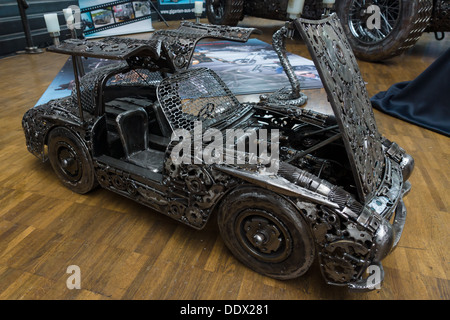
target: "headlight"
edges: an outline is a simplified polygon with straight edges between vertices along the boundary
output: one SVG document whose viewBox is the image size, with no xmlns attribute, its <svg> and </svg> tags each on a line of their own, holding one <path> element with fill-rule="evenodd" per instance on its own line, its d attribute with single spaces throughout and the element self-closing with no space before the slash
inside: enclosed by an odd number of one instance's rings
<svg viewBox="0 0 450 320">
<path fill-rule="evenodd" d="M 414 160 L 412 156 L 408 154 L 404 153 L 403 158 L 400 164 L 402 170 L 403 180 L 403 181 L 407 181 L 411 175 L 412 172 L 414 168 Z"/>
</svg>

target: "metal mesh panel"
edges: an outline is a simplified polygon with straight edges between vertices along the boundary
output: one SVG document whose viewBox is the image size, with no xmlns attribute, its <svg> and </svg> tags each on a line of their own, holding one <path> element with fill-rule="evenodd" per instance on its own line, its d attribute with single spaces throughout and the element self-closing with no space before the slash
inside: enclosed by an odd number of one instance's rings
<svg viewBox="0 0 450 320">
<path fill-rule="evenodd" d="M 158 89 L 158 97 L 162 108 L 167 118 L 172 129 L 180 129 L 193 130 L 196 121 L 201 121 L 205 124 L 204 128 L 211 126 L 230 117 L 235 113 L 241 110 L 239 102 L 218 76 L 213 71 L 203 68 L 182 72 L 162 81 Z"/>
<path fill-rule="evenodd" d="M 118 63 L 105 66 L 91 71 L 81 78 L 80 85 L 81 102 L 84 110 L 90 113 L 94 113 L 96 109 L 98 86 L 102 79 L 109 74 L 122 70 L 126 71 L 129 66 L 125 63 Z M 120 85 L 151 86 L 156 87 L 161 82 L 162 78 L 161 74 L 158 72 L 152 72 L 147 69 L 135 69 L 122 73 L 118 73 L 106 81 L 108 86 Z M 72 92 L 72 96 L 76 101 L 77 93 L 75 87 Z"/>
<path fill-rule="evenodd" d="M 126 67 L 126 63 L 118 63 L 105 66 L 94 70 L 88 73 L 81 78 L 80 85 L 80 94 L 82 109 L 90 113 L 94 113 L 96 109 L 97 97 L 97 86 L 99 81 L 107 74 L 111 73 L 115 69 L 119 70 Z M 72 92 L 72 95 L 76 102 L 77 96 L 77 91 L 75 87 Z"/>
<path fill-rule="evenodd" d="M 120 73 L 113 76 L 107 81 L 107 86 L 115 86 L 113 85 L 120 86 L 126 85 L 147 86 L 157 86 L 161 82 L 162 78 L 161 74 L 158 72 L 152 72 L 147 69 L 134 69 L 124 73 Z"/>
</svg>

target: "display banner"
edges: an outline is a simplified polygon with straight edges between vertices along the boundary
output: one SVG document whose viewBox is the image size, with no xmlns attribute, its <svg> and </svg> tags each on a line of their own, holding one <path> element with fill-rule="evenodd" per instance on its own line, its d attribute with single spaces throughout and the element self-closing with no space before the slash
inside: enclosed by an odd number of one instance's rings
<svg viewBox="0 0 450 320">
<path fill-rule="evenodd" d="M 250 39 L 245 43 L 239 43 L 231 41 L 215 41 L 209 42 L 205 40 L 198 43 L 195 50 L 192 62 L 192 68 L 201 67 L 206 67 L 215 71 L 227 85 L 234 94 L 239 95 L 244 95 L 260 93 L 268 93 L 276 91 L 284 87 L 290 88 L 290 82 L 281 64 L 278 56 L 271 45 L 258 39 Z M 320 77 L 312 60 L 307 59 L 291 53 L 287 53 L 288 58 L 292 66 L 294 72 L 298 78 L 302 89 L 314 89 L 323 87 Z"/>
<path fill-rule="evenodd" d="M 86 38 L 93 38 L 145 32 L 153 31 L 151 15 L 151 6 L 150 1 L 139 1 L 121 0 L 117 1 L 103 0 L 79 0 L 79 5 L 81 13 L 81 21 L 84 34 Z"/>
<path fill-rule="evenodd" d="M 200 0 L 158 0 L 158 7 L 161 14 L 166 20 L 175 20 L 192 19 L 196 18 L 194 11 L 195 7 L 195 2 Z M 203 0 L 203 8 L 201 18 L 206 17 L 205 1 Z"/>
</svg>

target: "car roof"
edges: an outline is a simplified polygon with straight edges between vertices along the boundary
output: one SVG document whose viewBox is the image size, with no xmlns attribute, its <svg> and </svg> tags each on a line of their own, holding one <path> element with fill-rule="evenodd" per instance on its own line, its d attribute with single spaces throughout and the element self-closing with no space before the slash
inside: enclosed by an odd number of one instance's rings
<svg viewBox="0 0 450 320">
<path fill-rule="evenodd" d="M 53 45 L 48 48 L 48 51 L 76 56 L 116 60 L 126 60 L 132 57 L 138 56 L 143 57 L 148 57 L 153 60 L 157 60 L 160 58 L 161 50 L 161 40 L 145 40 L 113 37 L 109 37 L 98 41 L 92 41 L 76 39 L 69 39 L 57 46 Z"/>
<path fill-rule="evenodd" d="M 201 39 L 210 38 L 228 40 L 242 42 L 247 42 L 252 33 L 260 31 L 254 28 L 246 28 L 204 24 L 196 23 L 186 21 L 180 23 L 179 29 L 167 30 L 159 30 L 154 32 L 151 38 L 147 40 L 117 37 L 108 37 L 101 40 L 94 41 L 75 39 L 68 39 L 58 45 L 52 45 L 47 50 L 51 52 L 76 56 L 118 60 L 125 60 L 134 66 L 144 65 L 148 65 L 149 61 L 153 64 L 163 68 L 167 68 L 172 72 L 184 70 L 189 67 L 196 45 Z"/>
<path fill-rule="evenodd" d="M 97 88 L 98 82 L 111 74 L 123 71 L 127 72 L 128 68 L 143 68 L 152 71 L 174 73 L 188 69 L 197 43 L 201 40 L 207 38 L 219 39 L 242 42 L 247 42 L 253 32 L 259 33 L 257 29 L 195 23 L 184 20 L 177 29 L 155 31 L 150 39 L 146 40 L 121 37 L 109 37 L 97 40 L 68 39 L 58 45 L 52 45 L 46 49 L 51 52 L 76 56 L 122 61 L 122 63 L 114 64 L 96 69 L 83 76 L 79 82 L 79 89 L 73 90 L 72 95 L 76 98 L 79 90 L 82 108 L 91 113 L 95 111 Z M 76 59 L 72 59 L 75 64 Z"/>
<path fill-rule="evenodd" d="M 199 41 L 206 38 L 213 39 L 229 40 L 239 42 L 247 42 L 250 37 L 253 33 L 261 33 L 258 29 L 254 28 L 230 27 L 231 26 L 195 23 L 188 21 L 182 21 L 178 29 L 166 30 L 158 30 L 152 35 L 151 40 L 160 40 L 162 41 L 167 58 L 171 61 L 174 71 L 186 70 L 189 66 L 196 46 Z"/>
</svg>

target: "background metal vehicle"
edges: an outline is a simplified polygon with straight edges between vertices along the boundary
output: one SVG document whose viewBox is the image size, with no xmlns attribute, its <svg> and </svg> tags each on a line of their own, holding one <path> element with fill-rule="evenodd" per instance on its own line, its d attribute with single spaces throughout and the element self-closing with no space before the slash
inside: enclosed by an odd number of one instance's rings
<svg viewBox="0 0 450 320">
<path fill-rule="evenodd" d="M 423 32 L 434 32 L 438 41 L 444 38 L 444 32 L 450 31 L 450 0 L 413 0 L 409 1 L 395 0 L 338 0 L 335 4 L 335 10 L 341 20 L 344 31 L 347 36 L 355 54 L 360 59 L 370 61 L 377 61 L 391 58 L 400 54 L 415 45 Z M 206 0 L 207 17 L 211 23 L 216 24 L 236 25 L 245 15 L 278 20 L 287 20 L 287 12 L 288 0 Z M 302 17 L 309 19 L 320 19 L 323 12 L 322 0 L 306 0 Z M 373 21 L 374 15 L 378 16 L 379 26 L 368 25 L 367 21 Z"/>
<path fill-rule="evenodd" d="M 246 42 L 254 29 L 184 23 L 176 30 L 159 31 L 148 41 L 118 38 L 109 38 L 96 42 L 70 40 L 49 50 L 63 54 L 122 60 L 118 63 L 99 68 L 78 79 L 79 70 L 73 58 L 76 86 L 71 97 L 57 99 L 26 111 L 22 122 L 29 151 L 44 161 L 48 158 L 57 175 L 65 186 L 78 193 L 87 193 L 97 185 L 134 200 L 196 229 L 204 228 L 213 213 L 217 211 L 220 232 L 225 244 L 240 261 L 257 272 L 279 279 L 290 279 L 305 274 L 317 256 L 326 283 L 362 290 L 376 289 L 383 279 L 382 259 L 396 247 L 401 237 L 406 217 L 403 199 L 410 187 L 408 180 L 414 165 L 413 159 L 396 144 L 386 139 L 378 132 L 363 80 L 337 17 L 333 15 L 321 21 L 298 19 L 292 25 L 302 34 L 319 71 L 335 116 L 287 105 L 280 105 L 270 102 L 240 103 L 214 71 L 204 68 L 188 69 L 195 45 L 202 38 L 213 37 Z M 223 151 L 232 153 L 232 157 L 212 162 L 204 160 L 205 151 L 221 139 L 204 138 L 211 130 L 217 134 L 240 131 L 245 133 L 258 131 L 257 136 L 233 135 Z M 278 150 L 279 157 L 269 161 L 249 150 L 255 139 L 260 149 L 264 144 L 272 155 Z M 185 135 L 195 138 L 187 144 L 186 156 L 193 149 L 194 153 L 188 162 L 177 162 L 172 155 L 180 155 L 180 147 L 186 142 Z M 380 270 L 375 281 L 366 277 L 365 270 L 374 265 Z M 277 131 L 277 136 L 261 136 L 258 130 Z M 198 156 L 197 143 L 204 157 Z M 319 30 L 320 42 L 313 30 Z"/>
<path fill-rule="evenodd" d="M 112 12 L 105 10 L 100 13 L 94 16 L 93 18 L 94 24 L 101 25 L 105 24 L 109 24 L 111 21 L 115 21 L 114 20 Z"/>
<path fill-rule="evenodd" d="M 399 55 L 414 46 L 424 32 L 434 32 L 437 40 L 444 39 L 444 32 L 450 31 L 450 0 L 421 0 L 403 1 L 399 0 L 393 1 L 382 0 L 374 1 L 365 1 L 345 0 L 336 2 L 336 10 L 341 20 L 345 32 L 356 56 L 362 60 L 377 61 L 391 58 Z M 367 23 L 369 18 L 376 13 L 368 9 L 375 5 L 380 9 L 379 16 L 380 27 L 369 27 Z"/>
</svg>

